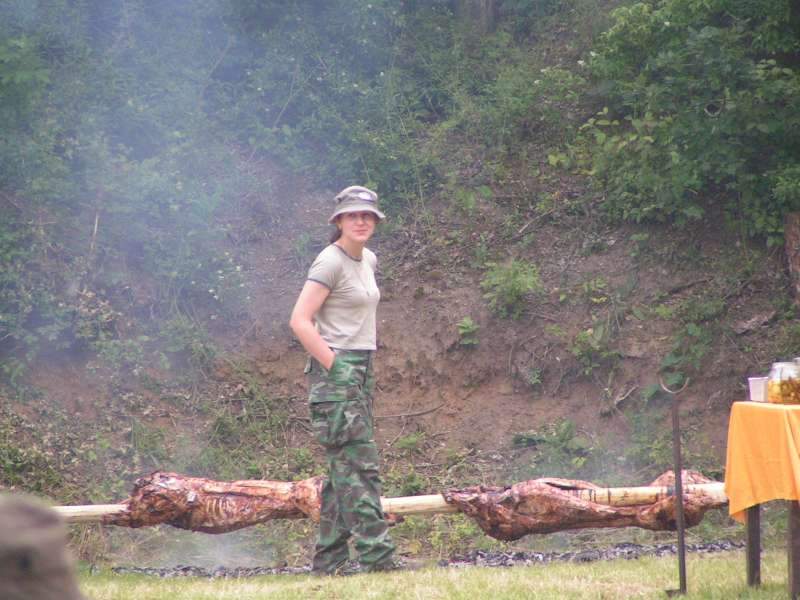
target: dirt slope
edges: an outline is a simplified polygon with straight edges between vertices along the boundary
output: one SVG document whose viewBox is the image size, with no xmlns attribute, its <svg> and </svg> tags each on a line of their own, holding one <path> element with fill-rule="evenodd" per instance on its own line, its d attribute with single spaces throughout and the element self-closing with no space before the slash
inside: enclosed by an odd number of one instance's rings
<svg viewBox="0 0 800 600">
<path fill-rule="evenodd" d="M 666 395 L 657 393 L 659 370 L 670 355 L 696 357 L 696 366 L 681 366 L 691 380 L 681 399 L 687 465 L 721 478 L 730 403 L 744 397 L 746 375 L 765 372 L 773 360 L 800 352 L 781 256 L 740 239 L 715 215 L 680 232 L 664 227 L 613 226 L 603 220 L 581 181 L 552 176 L 538 187 L 493 186 L 493 197 L 466 211 L 443 194 L 414 209 L 397 208 L 372 242 L 380 263 L 379 351 L 377 360 L 376 435 L 382 455 L 384 480 L 388 495 L 429 493 L 464 484 L 499 484 L 540 476 L 570 476 L 612 485 L 642 483 L 661 473 L 671 460 Z M 18 485 L 30 490 L 25 468 L 36 472 L 35 488 L 69 503 L 104 503 L 124 498 L 137 476 L 160 467 L 233 480 L 242 476 L 284 479 L 317 473 L 325 462 L 308 429 L 303 351 L 288 328 L 288 316 L 311 260 L 327 242 L 333 190 L 319 190 L 265 162 L 258 166 L 266 183 L 262 192 L 219 216 L 230 224 L 230 236 L 219 252 L 229 252 L 242 265 L 247 301 L 239 320 L 215 318 L 211 311 L 195 314 L 221 351 L 206 375 L 191 374 L 175 359 L 170 371 L 152 367 L 123 377 L 98 367 L 92 355 L 62 355 L 33 369 L 27 383 L 38 393 L 0 406 L 0 440 L 22 449 L 6 465 L 22 465 Z M 74 537 L 81 557 L 118 557 L 160 565 L 185 562 L 187 548 L 197 548 L 197 560 L 242 562 L 245 555 L 262 565 L 265 555 L 247 550 L 267 543 L 257 530 L 222 544 L 191 534 L 79 530 Z M 481 283 L 488 268 L 513 258 L 537 264 L 543 291 L 527 296 L 519 319 L 502 318 L 490 310 Z M 313 529 L 301 522 L 270 527 L 267 552 L 276 561 L 304 562 Z M 432 538 L 411 528 L 399 535 L 407 552 L 424 552 Z M 467 316 L 477 324 L 476 345 L 464 345 L 457 326 Z M 430 524 L 444 541 L 462 534 L 447 524 Z M 546 195 L 551 201 L 545 211 L 535 200 Z"/>
<path fill-rule="evenodd" d="M 688 420 L 703 433 L 694 439 L 713 463 L 722 460 L 729 403 L 743 397 L 745 376 L 768 368 L 770 328 L 754 326 L 737 336 L 736 325 L 772 312 L 785 283 L 779 254 L 768 255 L 726 231 L 717 218 L 711 218 L 679 234 L 666 228 L 610 227 L 592 210 L 578 209 L 567 198 L 549 214 L 516 212 L 510 223 L 511 207 L 486 200 L 469 215 L 453 211 L 446 198 L 429 204 L 426 224 L 414 223 L 401 211 L 405 224 L 401 230 L 387 225 L 372 244 L 379 256 L 383 299 L 380 307 L 377 406 L 379 443 L 386 449 L 401 436 L 424 431 L 424 451 L 432 461 L 443 452 L 475 448 L 501 456 L 510 453 L 513 434 L 568 418 L 605 448 L 628 438 L 630 426 L 624 410 L 643 406 L 642 391 L 657 382 L 660 365 L 674 343 L 677 309 L 691 302 L 722 301 L 721 326 L 681 398 Z M 278 179 L 273 195 L 262 198 L 261 214 L 270 214 L 275 224 L 246 245 L 247 270 L 252 276 L 250 323 L 243 337 L 227 337 L 238 344 L 237 351 L 251 359 L 266 382 L 295 397 L 299 415 L 304 411 L 303 353 L 285 323 L 312 256 L 325 245 L 333 191 L 301 190 L 295 180 Z M 477 249 L 499 263 L 512 255 L 538 264 L 545 293 L 530 298 L 518 321 L 492 315 L 479 285 L 484 272 Z M 605 325 L 614 331 L 604 349 L 614 353 L 589 368 L 575 357 L 575 335 Z M 477 347 L 460 346 L 457 323 L 469 315 L 479 326 Z M 561 181 L 551 184 L 555 193 L 578 196 L 579 184 Z M 743 268 L 750 260 L 757 268 Z"/>
<path fill-rule="evenodd" d="M 447 197 L 429 200 L 424 211 L 398 209 L 372 243 L 380 262 L 379 352 L 377 362 L 377 438 L 387 464 L 407 474 L 422 465 L 433 475 L 464 457 L 485 461 L 479 476 L 497 484 L 519 476 L 567 474 L 613 480 L 656 476 L 666 453 L 667 424 L 661 420 L 665 400 L 653 391 L 664 359 L 682 338 L 687 314 L 711 337 L 685 342 L 682 352 L 698 354 L 697 367 L 684 368 L 692 382 L 681 396 L 689 455 L 717 474 L 723 462 L 728 406 L 744 396 L 745 375 L 765 371 L 776 357 L 776 342 L 786 336 L 780 314 L 788 296 L 780 253 L 769 254 L 741 240 L 714 216 L 679 233 L 667 228 L 609 226 L 593 208 L 580 181 L 551 177 L 545 185 L 522 192 L 497 185 L 492 199 L 482 200 L 471 211 L 457 210 Z M 136 380 L 111 382 L 100 372 L 87 370 L 87 356 L 51 362 L 34 371 L 30 382 L 42 391 L 39 400 L 13 407 L 33 423 L 44 417 L 74 438 L 112 446 L 97 462 L 115 460 L 123 480 L 133 480 L 146 466 L 159 467 L 166 452 L 150 450 L 150 459 L 131 460 L 136 421 L 164 430 L 162 441 L 197 471 L 204 469 L 189 455 L 200 450 L 214 423 L 191 408 L 196 400 L 233 405 L 244 385 L 242 367 L 274 397 L 288 398 L 293 425 L 277 445 L 318 450 L 301 423 L 307 414 L 303 351 L 287 327 L 288 316 L 312 258 L 326 243 L 333 190 L 319 190 L 267 163 L 259 166 L 269 184 L 262 193 L 221 216 L 232 225 L 227 249 L 241 261 L 249 298 L 244 316 L 236 324 L 198 314 L 225 352 L 206 378 L 187 386 L 178 373 L 152 373 L 160 381 L 157 389 Z M 502 318 L 490 311 L 480 283 L 489 265 L 515 257 L 537 264 L 544 291 L 529 296 L 519 319 Z M 457 324 L 468 316 L 478 325 L 477 345 L 462 345 Z M 566 466 L 540 460 L 548 443 L 568 461 Z M 574 428 L 542 442 L 541 433 L 567 420 Z M 553 200 L 548 210 L 535 210 L 532 198 L 547 193 Z M 632 443 L 638 460 L 625 462 Z M 176 448 L 183 438 L 194 441 L 187 447 Z M 645 473 L 619 474 L 636 467 Z M 105 423 L 107 435 L 93 429 Z"/>
</svg>

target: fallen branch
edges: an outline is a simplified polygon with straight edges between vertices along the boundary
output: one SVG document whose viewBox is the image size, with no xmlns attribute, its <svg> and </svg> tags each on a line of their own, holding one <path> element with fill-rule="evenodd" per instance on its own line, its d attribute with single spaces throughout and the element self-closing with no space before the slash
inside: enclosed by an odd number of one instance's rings
<svg viewBox="0 0 800 600">
<path fill-rule="evenodd" d="M 712 278 L 708 277 L 709 278 L 703 278 L 675 285 L 664 292 L 662 292 L 666 295 L 673 295 L 700 284 L 704 283 L 708 283 L 712 281 Z"/>
<path fill-rule="evenodd" d="M 432 413 L 440 409 L 448 403 L 446 401 L 434 407 L 415 412 L 403 413 L 388 415 L 374 415 L 374 419 L 378 419 L 399 418 L 420 416 Z M 292 419 L 300 421 L 310 422 L 310 417 L 300 416 L 293 416 Z"/>
<path fill-rule="evenodd" d="M 432 408 L 420 411 L 407 413 L 403 413 L 391 415 L 375 415 L 374 418 L 377 419 L 395 418 L 410 417 L 420 416 L 432 413 L 440 409 L 448 403 L 446 401 Z"/>
</svg>

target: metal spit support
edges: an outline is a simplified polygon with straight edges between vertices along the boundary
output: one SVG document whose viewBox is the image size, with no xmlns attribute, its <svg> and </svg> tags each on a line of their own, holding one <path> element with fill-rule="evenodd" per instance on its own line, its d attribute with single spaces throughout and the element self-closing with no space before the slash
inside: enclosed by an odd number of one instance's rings
<svg viewBox="0 0 800 600">
<path fill-rule="evenodd" d="M 684 501 L 682 479 L 682 463 L 679 415 L 679 404 L 678 395 L 685 390 L 689 383 L 689 377 L 685 380 L 681 388 L 677 390 L 672 390 L 666 386 L 661 376 L 659 376 L 659 382 L 663 390 L 671 395 L 671 412 L 674 468 L 676 504 L 676 525 L 678 540 L 679 589 L 666 590 L 668 597 L 687 594 L 686 559 L 685 532 Z"/>
</svg>

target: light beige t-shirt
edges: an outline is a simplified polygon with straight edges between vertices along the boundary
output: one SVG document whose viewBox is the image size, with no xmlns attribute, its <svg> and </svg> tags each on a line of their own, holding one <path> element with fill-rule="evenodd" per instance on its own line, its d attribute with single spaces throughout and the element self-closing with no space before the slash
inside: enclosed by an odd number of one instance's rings
<svg viewBox="0 0 800 600">
<path fill-rule="evenodd" d="M 331 244 L 316 257 L 309 270 L 308 279 L 328 287 L 331 291 L 315 317 L 316 325 L 321 336 L 332 348 L 352 350 L 376 350 L 376 313 L 380 295 L 375 278 L 377 259 L 373 252 L 365 247 L 360 260 L 351 257 L 339 246 Z"/>
</svg>

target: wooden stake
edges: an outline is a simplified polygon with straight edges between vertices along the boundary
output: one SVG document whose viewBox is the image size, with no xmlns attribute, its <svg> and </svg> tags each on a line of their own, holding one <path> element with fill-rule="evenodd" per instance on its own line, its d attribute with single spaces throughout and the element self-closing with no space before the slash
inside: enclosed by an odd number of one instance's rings
<svg viewBox="0 0 800 600">
<path fill-rule="evenodd" d="M 788 538 L 787 543 L 787 548 L 789 589 L 791 600 L 797 600 L 800 596 L 800 504 L 796 501 L 789 501 L 789 521 L 787 534 Z"/>
<path fill-rule="evenodd" d="M 760 586 L 761 582 L 761 544 L 760 505 L 757 504 L 747 509 L 746 514 L 746 550 L 747 572 L 747 582 L 748 586 Z"/>
</svg>

